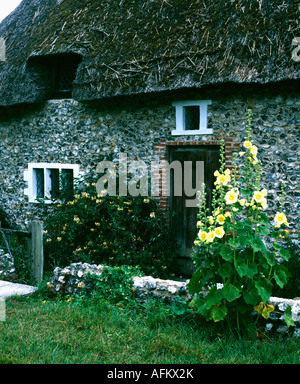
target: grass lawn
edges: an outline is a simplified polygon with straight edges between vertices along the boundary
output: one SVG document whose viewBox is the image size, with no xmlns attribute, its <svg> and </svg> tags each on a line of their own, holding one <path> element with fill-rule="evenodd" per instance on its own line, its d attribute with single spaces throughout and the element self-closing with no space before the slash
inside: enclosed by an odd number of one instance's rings
<svg viewBox="0 0 300 384">
<path fill-rule="evenodd" d="M 6 301 L 6 322 L 0 322 L 0 363 L 34 364 L 86 364 L 90 363 L 115 364 L 232 364 L 240 363 L 245 364 L 296 364 L 300 362 L 300 339 L 295 337 L 276 335 L 271 336 L 254 333 L 240 337 L 235 336 L 220 324 L 207 323 L 194 315 L 182 316 L 172 316 L 165 306 L 152 303 L 144 307 L 133 307 L 111 304 L 102 300 L 91 299 L 67 301 L 43 301 L 37 298 L 13 298 Z"/>
</svg>

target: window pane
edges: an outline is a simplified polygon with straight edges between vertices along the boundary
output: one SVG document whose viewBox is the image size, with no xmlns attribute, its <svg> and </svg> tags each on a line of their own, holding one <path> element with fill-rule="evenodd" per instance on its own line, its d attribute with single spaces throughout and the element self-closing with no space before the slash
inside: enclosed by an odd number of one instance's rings
<svg viewBox="0 0 300 384">
<path fill-rule="evenodd" d="M 59 197 L 59 169 L 50 169 L 50 174 L 51 184 L 50 195 L 52 199 L 58 199 Z"/>
<path fill-rule="evenodd" d="M 73 199 L 73 169 L 63 169 L 62 168 L 60 177 L 61 187 L 61 194 L 64 199 L 69 200 Z"/>
<path fill-rule="evenodd" d="M 41 169 L 38 168 L 34 169 L 35 174 L 36 188 L 36 197 L 39 198 L 43 198 L 44 196 L 44 169 Z"/>
<path fill-rule="evenodd" d="M 199 130 L 200 122 L 200 115 L 199 106 L 187 106 L 185 107 L 184 108 L 185 130 Z"/>
</svg>

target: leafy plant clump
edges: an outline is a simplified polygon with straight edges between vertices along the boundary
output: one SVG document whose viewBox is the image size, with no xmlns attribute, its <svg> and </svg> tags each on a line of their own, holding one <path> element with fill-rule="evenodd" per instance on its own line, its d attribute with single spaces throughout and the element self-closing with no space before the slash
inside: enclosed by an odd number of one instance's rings
<svg viewBox="0 0 300 384">
<path fill-rule="evenodd" d="M 251 129 L 251 110 L 248 115 L 247 139 L 243 142 L 244 151 L 239 153 L 239 160 L 235 155 L 233 169 L 225 169 L 224 142 L 221 147 L 220 169 L 215 172 L 216 182 L 213 194 L 212 215 L 206 205 L 206 198 L 204 190 L 200 197 L 198 226 L 199 231 L 195 244 L 195 248 L 192 256 L 196 269 L 189 283 L 189 291 L 196 294 L 191 305 L 208 320 L 220 321 L 226 319 L 236 319 L 238 330 L 240 326 L 240 319 L 251 319 L 250 313 L 254 310 L 267 319 L 275 308 L 267 303 L 274 288 L 278 287 L 283 288 L 287 282 L 290 274 L 286 266 L 279 260 L 289 261 L 290 253 L 286 246 L 286 242 L 289 237 L 288 224 L 283 207 L 284 192 L 282 187 L 281 202 L 281 208 L 271 220 L 265 212 L 268 206 L 268 192 L 263 187 L 261 180 L 261 162 L 257 159 L 258 149 L 252 142 Z"/>
<path fill-rule="evenodd" d="M 166 217 L 154 198 L 139 196 L 113 196 L 97 194 L 95 182 L 90 180 L 82 184 L 75 190 L 74 199 L 56 204 L 44 221 L 44 236 L 45 266 L 46 270 L 51 270 L 57 266 L 63 267 L 73 262 L 84 262 L 114 266 L 126 265 L 139 266 L 144 273 L 163 278 L 172 276 L 175 272 L 175 261 L 177 254 L 176 242 L 173 237 Z"/>
</svg>

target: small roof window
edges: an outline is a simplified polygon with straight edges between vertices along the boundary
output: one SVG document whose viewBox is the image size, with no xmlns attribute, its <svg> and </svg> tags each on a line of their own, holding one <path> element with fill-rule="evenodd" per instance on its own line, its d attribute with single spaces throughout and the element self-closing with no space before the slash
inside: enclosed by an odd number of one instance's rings
<svg viewBox="0 0 300 384">
<path fill-rule="evenodd" d="M 48 99 L 72 98 L 73 83 L 76 77 L 76 73 L 79 65 L 82 59 L 82 56 L 72 53 L 67 54 L 60 54 L 41 56 L 34 56 L 29 59 L 28 64 L 31 72 L 35 73 L 39 86 L 45 90 L 45 98 Z"/>
</svg>

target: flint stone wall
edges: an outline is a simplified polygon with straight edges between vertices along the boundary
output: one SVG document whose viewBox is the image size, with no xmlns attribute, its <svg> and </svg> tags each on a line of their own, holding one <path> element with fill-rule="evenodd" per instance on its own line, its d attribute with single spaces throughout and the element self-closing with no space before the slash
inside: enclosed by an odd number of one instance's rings
<svg viewBox="0 0 300 384">
<path fill-rule="evenodd" d="M 252 107 L 253 113 L 252 124 L 255 142 L 259 150 L 259 158 L 262 162 L 263 184 L 268 190 L 269 213 L 273 215 L 280 205 L 279 193 L 282 180 L 287 186 L 285 207 L 291 230 L 299 229 L 300 189 L 299 185 L 300 167 L 299 159 L 300 127 L 300 109 L 299 92 L 291 88 L 277 85 L 276 89 L 228 88 L 190 93 L 184 92 L 162 96 L 158 95 L 119 99 L 90 104 L 70 99 L 56 100 L 49 100 L 41 104 L 21 106 L 1 109 L 0 118 L 0 204 L 16 223 L 24 226 L 35 217 L 34 203 L 29 203 L 23 189 L 27 187 L 23 175 L 29 163 L 34 162 L 79 164 L 81 172 L 95 171 L 97 165 L 104 157 L 118 159 L 120 152 L 128 153 L 128 161 L 141 159 L 147 163 L 160 160 L 154 149 L 155 145 L 163 141 L 183 144 L 187 142 L 197 145 L 208 145 L 212 140 L 217 141 L 225 136 L 234 143 L 241 143 L 245 136 L 247 109 Z M 176 126 L 175 111 L 172 102 L 178 100 L 200 100 L 211 99 L 212 103 L 208 109 L 208 128 L 213 130 L 213 135 L 177 136 L 170 135 Z"/>
<path fill-rule="evenodd" d="M 159 299 L 168 304 L 173 303 L 179 298 L 182 298 L 188 302 L 192 299 L 193 295 L 188 292 L 188 280 L 182 281 L 165 280 L 151 277 L 152 276 L 145 276 L 141 277 L 133 277 L 133 283 L 132 288 L 135 298 L 138 302 L 142 303 L 154 298 Z M 53 275 L 47 284 L 48 290 L 54 294 L 60 293 L 71 295 L 78 294 L 84 285 L 84 280 L 85 274 L 89 273 L 99 275 L 101 274 L 104 267 L 101 265 L 94 265 L 78 262 L 80 263 L 73 263 L 69 266 L 64 268 L 57 267 L 54 271 Z M 288 328 L 283 321 L 283 313 L 290 305 L 291 309 L 291 316 L 296 325 L 293 332 L 294 336 L 300 337 L 300 298 L 290 299 L 270 297 L 269 301 L 275 308 L 267 321 L 266 330 L 270 331 L 274 328 L 277 332 L 284 333 L 288 333 Z"/>
<path fill-rule="evenodd" d="M 14 276 L 16 272 L 14 266 L 14 260 L 12 256 L 4 250 L 0 248 L 0 280 L 9 280 Z"/>
</svg>

